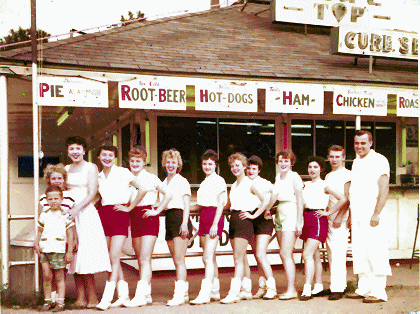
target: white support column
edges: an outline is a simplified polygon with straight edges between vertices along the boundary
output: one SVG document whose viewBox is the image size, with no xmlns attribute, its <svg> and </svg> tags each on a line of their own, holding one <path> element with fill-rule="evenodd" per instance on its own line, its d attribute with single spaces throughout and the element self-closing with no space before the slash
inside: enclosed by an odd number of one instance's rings
<svg viewBox="0 0 420 314">
<path fill-rule="evenodd" d="M 357 130 L 361 130 L 361 116 L 359 115 L 356 116 L 355 127 L 356 132 Z"/>
<path fill-rule="evenodd" d="M 32 88 L 33 110 L 33 143 L 34 177 L 34 218 L 35 230 L 37 230 L 38 220 L 39 212 L 38 214 L 39 198 L 39 159 L 40 155 L 39 150 L 39 131 L 38 90 L 37 67 L 37 63 L 32 63 Z M 38 258 L 35 258 L 34 281 L 35 279 L 35 291 L 39 291 L 39 262 Z"/>
<path fill-rule="evenodd" d="M 8 156 L 9 152 L 8 139 L 8 127 L 7 82 L 6 76 L 0 76 L 0 155 L 0 193 L 1 226 L 1 277 L 2 283 L 6 289 L 9 283 L 9 242 L 10 238 L 8 217 L 9 213 L 9 197 L 8 193 L 9 189 L 8 180 Z"/>
</svg>

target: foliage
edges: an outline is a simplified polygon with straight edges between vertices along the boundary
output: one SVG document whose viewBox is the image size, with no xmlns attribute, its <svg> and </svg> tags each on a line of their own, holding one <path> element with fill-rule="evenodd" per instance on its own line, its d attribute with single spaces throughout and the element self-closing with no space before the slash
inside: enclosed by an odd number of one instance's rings
<svg viewBox="0 0 420 314">
<path fill-rule="evenodd" d="M 31 30 L 30 28 L 26 29 L 22 29 L 19 25 L 19 30 L 10 29 L 9 34 L 0 40 L 0 46 L 9 44 L 14 43 L 31 40 Z M 43 30 L 38 29 L 36 32 L 36 37 L 39 38 L 48 37 L 52 35 Z M 30 43 L 24 43 L 26 44 L 16 45 L 9 47 L 4 48 L 2 49 L 7 50 L 22 47 L 29 46 L 32 44 Z M 47 40 L 46 39 L 41 42 L 47 42 Z"/>
<path fill-rule="evenodd" d="M 132 21 L 132 20 L 144 18 L 144 13 L 143 13 L 139 10 L 138 12 L 137 10 L 137 15 L 135 18 L 134 15 L 131 11 L 128 11 L 128 16 L 126 19 L 122 14 L 120 21 L 123 22 Z M 127 25 L 127 23 L 123 23 L 122 25 Z M 140 21 L 142 21 L 141 19 Z"/>
</svg>

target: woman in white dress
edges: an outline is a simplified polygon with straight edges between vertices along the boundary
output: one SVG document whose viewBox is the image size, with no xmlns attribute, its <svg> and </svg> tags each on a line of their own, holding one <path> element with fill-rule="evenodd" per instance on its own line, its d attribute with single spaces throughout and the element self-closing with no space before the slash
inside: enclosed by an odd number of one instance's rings
<svg viewBox="0 0 420 314">
<path fill-rule="evenodd" d="M 66 139 L 67 154 L 73 162 L 65 167 L 68 174 L 67 184 L 69 192 L 75 201 L 75 205 L 70 212 L 70 217 L 75 220 L 79 243 L 78 250 L 69 268 L 69 273 L 74 274 L 77 292 L 77 299 L 74 305 L 75 308 L 94 308 L 98 303 L 95 286 L 94 274 L 100 272 L 107 271 L 111 271 L 111 268 L 105 235 L 102 226 L 98 212 L 94 206 L 93 202 L 97 194 L 98 186 L 98 170 L 95 164 L 87 162 L 83 158 L 86 152 L 87 144 L 83 137 L 75 136 Z"/>
</svg>

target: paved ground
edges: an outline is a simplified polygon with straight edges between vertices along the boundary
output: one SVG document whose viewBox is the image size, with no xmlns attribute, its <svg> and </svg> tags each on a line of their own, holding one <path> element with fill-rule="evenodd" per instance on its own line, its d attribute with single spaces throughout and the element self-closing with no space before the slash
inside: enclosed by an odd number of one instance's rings
<svg viewBox="0 0 420 314">
<path fill-rule="evenodd" d="M 134 309 L 120 308 L 107 310 L 106 313 L 111 314 L 138 313 L 146 314 L 159 313 L 186 313 L 190 314 L 221 313 L 250 313 L 254 314 L 283 313 L 320 313 L 324 314 L 347 313 L 413 313 L 420 313 L 419 264 L 413 265 L 412 270 L 407 263 L 400 266 L 392 265 L 393 276 L 389 277 L 387 287 L 389 301 L 385 303 L 371 304 L 364 304 L 359 300 L 343 299 L 336 301 L 328 301 L 326 297 L 313 299 L 306 302 L 295 300 L 283 301 L 277 300 L 251 300 L 229 305 L 223 305 L 217 302 L 206 305 L 197 306 L 185 305 L 173 308 L 165 306 L 165 302 L 172 297 L 175 277 L 173 272 L 155 272 L 152 282 L 152 289 L 153 305 Z M 188 278 L 190 285 L 190 298 L 195 298 L 198 293 L 203 275 L 203 271 L 189 271 Z M 232 269 L 222 269 L 220 273 L 222 298 L 229 291 L 230 280 L 233 273 Z M 281 267 L 275 267 L 275 276 L 279 294 L 286 289 L 286 279 L 284 271 Z M 134 295 L 137 277 L 136 271 L 126 266 L 124 271 L 128 279 L 130 290 L 130 296 Z M 34 309 L 6 308 L 2 307 L 2 313 L 7 314 L 23 313 L 28 314 L 37 313 Z M 68 275 L 67 282 L 67 295 L 70 299 L 75 297 L 75 289 L 72 277 Z M 100 273 L 97 277 L 98 296 L 100 296 L 105 282 L 105 275 Z M 301 289 L 304 281 L 303 270 L 298 270 L 297 277 L 297 287 Z M 252 279 L 253 283 L 253 292 L 257 291 L 257 273 L 253 271 Z M 329 271 L 326 271 L 323 278 L 325 288 L 329 287 Z M 77 313 L 93 312 L 97 310 L 68 310 L 63 313 Z M 348 280 L 355 280 L 351 267 L 348 267 Z"/>
</svg>

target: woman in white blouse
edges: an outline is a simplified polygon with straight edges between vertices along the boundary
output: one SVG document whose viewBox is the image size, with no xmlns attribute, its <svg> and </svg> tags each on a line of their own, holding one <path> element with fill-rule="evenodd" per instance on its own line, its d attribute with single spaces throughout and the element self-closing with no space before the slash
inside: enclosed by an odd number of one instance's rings
<svg viewBox="0 0 420 314">
<path fill-rule="evenodd" d="M 303 253 L 303 257 L 305 262 L 305 282 L 300 300 L 306 301 L 312 298 L 312 296 L 323 296 L 322 271 L 322 266 L 320 256 L 319 247 L 320 243 L 325 243 L 328 232 L 328 220 L 326 216 L 332 215 L 346 203 L 345 197 L 341 194 L 336 192 L 329 188 L 321 178 L 321 173 L 325 168 L 325 162 L 322 157 L 312 156 L 307 160 L 308 168 L 308 173 L 311 177 L 311 181 L 306 182 L 303 191 L 304 215 L 303 213 L 304 222 L 300 238 L 305 241 L 305 245 Z M 338 200 L 334 207 L 328 210 L 329 194 L 333 195 Z M 315 282 L 314 289 L 311 290 L 313 279 L 315 274 Z"/>
<path fill-rule="evenodd" d="M 232 172 L 237 179 L 232 186 L 229 197 L 231 214 L 229 230 L 229 236 L 233 250 L 233 254 L 235 267 L 234 277 L 231 281 L 230 290 L 227 296 L 219 302 L 226 304 L 240 301 L 240 291 L 245 269 L 244 259 L 246 255 L 247 246 L 254 239 L 254 228 L 252 220 L 248 218 L 257 207 L 258 209 L 252 216 L 257 217 L 264 212 L 270 200 L 264 197 L 264 193 L 258 190 L 257 186 L 254 186 L 252 180 L 246 176 L 247 162 L 246 156 L 241 153 L 236 153 L 229 156 L 228 160 Z"/>
<path fill-rule="evenodd" d="M 128 283 L 124 281 L 123 274 L 121 269 L 120 260 L 124 243 L 128 235 L 129 219 L 129 213 L 140 201 L 146 193 L 141 187 L 137 179 L 127 168 L 119 167 L 114 164 L 118 151 L 112 142 L 105 141 L 99 149 L 99 160 L 103 168 L 98 177 L 98 190 L 101 196 L 101 206 L 98 210 L 106 237 L 111 264 L 111 271 L 105 286 L 101 302 L 97 305 L 97 309 L 104 310 L 109 308 L 114 295 L 115 289 L 117 286 L 119 299 L 113 305 L 118 306 L 129 300 L 128 291 Z M 130 202 L 131 192 L 130 186 L 137 187 L 137 194 L 134 200 Z"/>
<path fill-rule="evenodd" d="M 171 149 L 163 152 L 162 157 L 162 166 L 168 174 L 163 183 L 164 188 L 173 196 L 167 206 L 165 213 L 166 240 L 176 269 L 176 278 L 174 294 L 172 299 L 167 302 L 167 306 L 177 306 L 189 302 L 188 291 L 187 272 L 185 262 L 185 256 L 189 241 L 192 236 L 192 225 L 189 218 L 190 210 L 189 204 L 191 195 L 191 191 L 189 183 L 186 179 L 179 174 L 182 168 L 182 161 L 180 152 L 175 149 Z M 158 216 L 163 209 L 147 210 L 143 217 Z"/>
<path fill-rule="evenodd" d="M 203 260 L 205 267 L 205 279 L 202 280 L 201 289 L 197 298 L 191 301 L 192 304 L 201 304 L 208 303 L 212 300 L 220 300 L 220 295 L 219 291 L 220 285 L 218 277 L 218 270 L 215 253 L 218 243 L 223 231 L 224 219 L 222 215 L 224 207 L 227 201 L 227 187 L 224 179 L 215 172 L 218 164 L 218 156 L 213 150 L 209 149 L 202 155 L 202 168 L 206 176 L 197 192 L 197 207 L 201 210 L 200 215 L 200 221 L 198 233 L 203 251 Z"/>
</svg>

